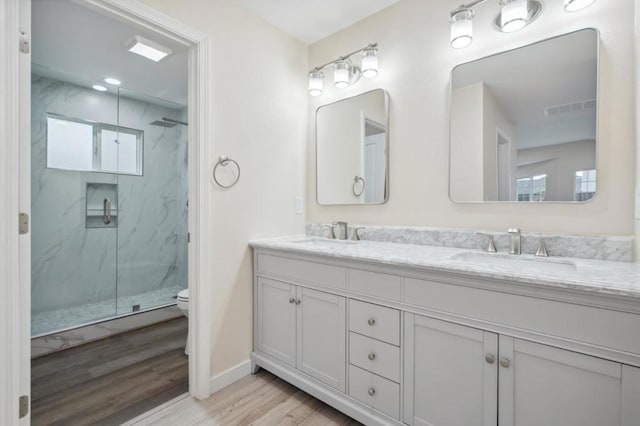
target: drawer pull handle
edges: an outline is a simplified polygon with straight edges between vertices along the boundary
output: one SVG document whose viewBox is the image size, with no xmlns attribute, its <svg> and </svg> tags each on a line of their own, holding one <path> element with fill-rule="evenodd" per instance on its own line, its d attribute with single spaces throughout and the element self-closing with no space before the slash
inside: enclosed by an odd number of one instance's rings
<svg viewBox="0 0 640 426">
<path fill-rule="evenodd" d="M 375 389 L 372 387 L 368 389 L 368 393 L 371 397 L 372 396 L 375 394 Z"/>
<path fill-rule="evenodd" d="M 510 360 L 507 358 L 501 358 L 500 363 L 500 365 L 504 368 L 509 368 L 510 366 Z"/>
<path fill-rule="evenodd" d="M 376 358 L 376 354 L 372 352 L 373 353 L 369 353 L 368 355 L 368 359 L 372 361 Z"/>
<path fill-rule="evenodd" d="M 495 362 L 495 355 L 491 354 L 487 354 L 485 357 L 486 362 L 490 364 L 494 364 Z"/>
<path fill-rule="evenodd" d="M 298 305 L 302 302 L 301 301 L 300 299 L 296 299 L 295 302 L 296 305 Z"/>
<path fill-rule="evenodd" d="M 289 303 L 292 304 L 296 301 L 295 300 L 294 298 L 289 298 Z"/>
<path fill-rule="evenodd" d="M 371 318 L 368 320 L 368 324 L 371 326 L 373 326 L 375 323 L 375 319 L 373 318 Z"/>
</svg>

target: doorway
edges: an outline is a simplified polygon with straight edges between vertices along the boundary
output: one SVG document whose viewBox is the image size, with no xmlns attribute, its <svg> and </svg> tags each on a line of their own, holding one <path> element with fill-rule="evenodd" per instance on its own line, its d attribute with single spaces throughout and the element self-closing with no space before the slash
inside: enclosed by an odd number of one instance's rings
<svg viewBox="0 0 640 426">
<path fill-rule="evenodd" d="M 188 194 L 187 231 L 191 236 L 187 251 L 187 279 L 190 292 L 189 329 L 192 334 L 189 362 L 189 391 L 192 396 L 203 398 L 209 395 L 210 336 L 208 307 L 211 303 L 209 286 L 199 286 L 200 282 L 209 282 L 209 266 L 199 259 L 211 257 L 208 228 L 202 218 L 207 217 L 209 204 L 208 177 L 209 147 L 202 141 L 209 140 L 210 126 L 203 118 L 208 116 L 208 101 L 205 95 L 208 88 L 208 44 L 206 36 L 164 16 L 160 15 L 153 9 L 129 0 L 92 0 L 81 4 L 118 22 L 125 22 L 161 35 L 182 44 L 187 50 L 187 116 L 185 122 L 189 123 L 187 132 Z M 2 93 L 7 93 L 2 104 L 14 112 L 2 116 L 5 121 L 12 113 L 15 118 L 11 126 L 3 127 L 2 135 L 8 142 L 2 160 L 7 176 L 3 190 L 7 215 L 2 217 L 8 231 L 15 231 L 11 217 L 17 217 L 20 211 L 26 219 L 27 228 L 36 222 L 30 223 L 32 182 L 31 175 L 31 53 L 29 39 L 31 32 L 31 1 L 3 2 L 0 12 L 0 20 L 3 24 L 1 46 L 6 53 L 8 73 L 0 73 Z M 28 422 L 29 381 L 31 311 L 32 229 L 22 232 L 20 236 L 7 232 L 7 245 L 2 247 L 3 255 L 10 267 L 6 272 L 16 278 L 8 280 L 7 296 L 14 309 L 3 313 L 2 318 L 8 332 L 5 341 L 12 350 L 8 358 L 3 357 L 2 382 L 0 386 L 0 424 L 15 424 Z M 93 191 L 87 188 L 89 183 L 112 184 L 99 180 L 80 185 L 85 195 Z M 117 195 L 111 200 L 111 222 L 120 212 L 113 207 L 117 199 Z M 125 126 L 117 121 L 120 114 L 115 114 L 115 125 L 121 131 Z M 123 179 L 123 170 L 116 168 L 116 180 Z M 115 156 L 117 164 L 124 164 L 126 160 L 118 157 L 118 147 Z M 85 229 L 89 210 L 84 203 Z M 99 137 L 107 137 L 109 128 L 105 127 Z M 22 51 L 14 51 L 8 47 L 19 45 Z M 114 121 L 103 120 L 99 123 L 114 125 Z M 75 30 L 90 31 L 88 27 L 79 27 Z M 14 87 L 10 92 L 4 92 L 6 87 Z M 116 306 L 115 317 L 120 316 Z M 15 403 L 20 398 L 21 406 Z"/>
</svg>

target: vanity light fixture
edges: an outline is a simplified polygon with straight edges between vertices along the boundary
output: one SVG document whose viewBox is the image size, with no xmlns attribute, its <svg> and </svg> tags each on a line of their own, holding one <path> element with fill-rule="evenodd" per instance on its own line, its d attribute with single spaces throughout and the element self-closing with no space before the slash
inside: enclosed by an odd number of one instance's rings
<svg viewBox="0 0 640 426">
<path fill-rule="evenodd" d="M 595 0 L 564 0 L 564 7 L 565 11 L 569 12 L 573 12 L 581 10 L 589 6 L 594 3 Z"/>
<path fill-rule="evenodd" d="M 107 90 L 107 88 L 101 85 L 95 84 L 97 85 L 93 85 L 92 88 L 97 91 L 104 92 L 108 91 Z"/>
<path fill-rule="evenodd" d="M 121 81 L 115 78 L 109 77 L 108 77 L 104 79 L 104 82 L 111 85 L 117 86 L 121 85 Z"/>
<path fill-rule="evenodd" d="M 128 51 L 137 54 L 153 61 L 158 62 L 172 53 L 172 50 L 155 42 L 136 35 L 129 40 L 125 45 Z"/>
<path fill-rule="evenodd" d="M 322 71 L 313 70 L 309 74 L 309 94 L 314 97 L 323 95 L 323 81 L 324 75 Z"/>
<path fill-rule="evenodd" d="M 542 10 L 542 4 L 536 0 L 501 0 L 502 6 L 500 14 L 495 18 L 495 25 L 498 30 L 507 33 L 518 31 L 533 22 L 540 14 Z"/>
<path fill-rule="evenodd" d="M 357 82 L 361 76 L 368 78 L 372 78 L 378 76 L 378 56 L 377 43 L 373 43 L 363 48 L 350 53 L 335 60 L 314 68 L 308 73 L 309 85 L 309 94 L 312 96 L 319 96 L 323 94 L 323 83 L 324 75 L 323 71 L 328 68 L 333 68 L 334 86 L 339 89 L 343 89 Z M 357 56 L 361 56 L 361 67 L 356 65 L 351 61 Z"/>
<path fill-rule="evenodd" d="M 365 78 L 375 78 L 378 74 L 378 58 L 377 56 L 378 52 L 377 48 L 373 47 L 368 47 L 363 50 L 362 55 L 362 76 Z"/>
<path fill-rule="evenodd" d="M 458 49 L 466 47 L 472 43 L 473 37 L 473 19 L 475 15 L 472 9 L 467 6 L 463 5 L 452 11 L 450 16 L 451 30 L 451 34 L 450 43 L 452 47 Z"/>
</svg>

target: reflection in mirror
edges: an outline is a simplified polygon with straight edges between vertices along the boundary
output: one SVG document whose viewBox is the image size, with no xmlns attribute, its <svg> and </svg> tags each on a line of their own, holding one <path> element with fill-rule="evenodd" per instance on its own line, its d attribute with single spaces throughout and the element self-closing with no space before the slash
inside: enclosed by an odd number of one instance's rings
<svg viewBox="0 0 640 426">
<path fill-rule="evenodd" d="M 388 94 L 382 88 L 318 108 L 316 115 L 317 195 L 317 202 L 322 205 L 375 204 L 384 203 L 388 197 Z"/>
<path fill-rule="evenodd" d="M 451 91 L 450 174 L 450 197 L 455 202 L 499 201 L 504 202 L 578 202 L 590 200 L 596 193 L 596 134 L 597 110 L 598 32 L 592 29 L 586 29 L 457 66 L 452 73 Z"/>
</svg>

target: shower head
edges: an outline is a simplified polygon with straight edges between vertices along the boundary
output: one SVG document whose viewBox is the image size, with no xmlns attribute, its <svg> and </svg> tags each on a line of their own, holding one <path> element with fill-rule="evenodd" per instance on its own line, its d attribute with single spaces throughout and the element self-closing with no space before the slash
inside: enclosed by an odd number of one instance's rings
<svg viewBox="0 0 640 426">
<path fill-rule="evenodd" d="M 174 127 L 179 124 L 183 125 L 188 126 L 187 122 L 180 121 L 165 117 L 162 117 L 161 120 L 157 120 L 149 124 L 168 128 Z"/>
</svg>

